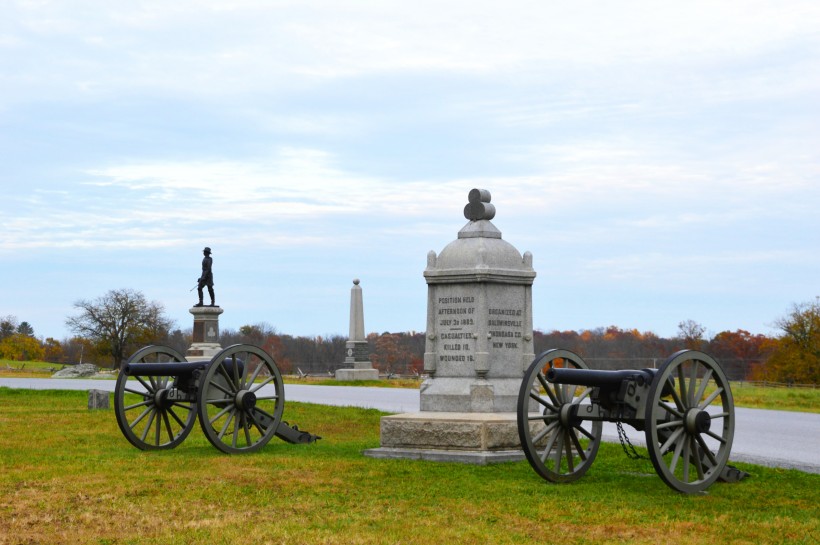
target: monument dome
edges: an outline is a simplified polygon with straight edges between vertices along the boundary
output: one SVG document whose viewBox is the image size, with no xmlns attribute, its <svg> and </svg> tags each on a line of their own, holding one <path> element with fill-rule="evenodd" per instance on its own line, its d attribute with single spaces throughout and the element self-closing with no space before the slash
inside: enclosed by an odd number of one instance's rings
<svg viewBox="0 0 820 545">
<path fill-rule="evenodd" d="M 447 245 L 436 258 L 434 269 L 430 268 L 426 271 L 428 276 L 436 270 L 448 275 L 458 270 L 470 271 L 474 274 L 477 270 L 486 269 L 488 273 L 493 273 L 503 275 L 505 271 L 515 271 L 518 278 L 521 271 L 532 271 L 532 264 L 531 257 L 527 251 L 524 256 L 511 244 L 501 238 L 501 232 L 488 220 L 470 221 L 458 234 L 458 238 Z"/>
</svg>

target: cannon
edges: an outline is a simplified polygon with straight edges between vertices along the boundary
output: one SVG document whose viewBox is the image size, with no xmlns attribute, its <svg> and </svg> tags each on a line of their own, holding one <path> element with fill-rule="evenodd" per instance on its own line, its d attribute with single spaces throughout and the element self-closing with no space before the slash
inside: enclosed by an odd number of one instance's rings
<svg viewBox="0 0 820 545">
<path fill-rule="evenodd" d="M 747 474 L 727 464 L 734 436 L 735 412 L 729 382 L 720 365 L 709 355 L 693 350 L 683 350 L 671 355 L 658 369 L 622 370 L 591 370 L 580 356 L 567 350 L 553 349 L 538 355 L 527 370 L 518 396 L 517 421 L 519 436 L 526 458 L 537 474 L 551 482 L 571 482 L 583 476 L 594 460 L 600 445 L 603 421 L 617 423 L 623 444 L 622 423 L 644 432 L 649 457 L 659 477 L 672 489 L 685 493 L 701 493 L 718 479 L 730 482 L 739 480 Z"/>
<path fill-rule="evenodd" d="M 282 421 L 285 398 L 282 379 L 274 360 L 262 349 L 248 344 L 237 344 L 224 349 L 209 360 L 189 361 L 175 349 L 162 346 L 148 346 L 134 353 L 121 371 L 116 382 L 114 400 L 117 423 L 125 438 L 133 445 L 142 450 L 172 449 L 183 441 L 193 428 L 198 417 L 203 432 L 210 443 L 225 453 L 243 453 L 259 450 L 274 436 L 291 443 L 311 443 L 320 438 Z"/>
</svg>

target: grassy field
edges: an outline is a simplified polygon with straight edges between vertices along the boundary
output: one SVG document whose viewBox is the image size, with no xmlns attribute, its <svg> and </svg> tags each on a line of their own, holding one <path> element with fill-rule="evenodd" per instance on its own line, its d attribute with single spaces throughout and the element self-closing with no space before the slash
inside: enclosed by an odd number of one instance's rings
<svg viewBox="0 0 820 545">
<path fill-rule="evenodd" d="M 740 407 L 820 413 L 820 388 L 797 388 L 752 386 L 747 383 L 731 383 L 732 393 L 736 406 Z"/>
<path fill-rule="evenodd" d="M 24 372 L 28 371 L 38 373 L 51 373 L 55 370 L 59 370 L 67 366 L 62 364 L 38 361 L 17 361 L 4 359 L 0 359 L 0 370 L 7 373 Z M 11 375 L 3 375 L 6 376 L 13 376 Z"/>
<path fill-rule="evenodd" d="M 655 474 L 649 462 L 628 460 L 617 445 L 603 444 L 593 467 L 580 481 L 566 485 L 549 484 L 537 477 L 526 462 L 481 467 L 439 463 L 369 459 L 361 456 L 362 449 L 379 446 L 379 411 L 287 403 L 285 419 L 324 438 L 313 445 L 290 445 L 275 439 L 258 454 L 227 456 L 210 446 L 198 428 L 175 451 L 143 452 L 132 447 L 120 434 L 112 411 L 88 411 L 86 392 L 0 390 L 0 544 L 50 543 L 136 544 L 201 543 L 443 544 L 572 542 L 577 543 L 817 543 L 820 537 L 820 475 L 737 464 L 754 476 L 738 484 L 714 484 L 705 495 L 683 496 L 666 487 Z"/>
</svg>

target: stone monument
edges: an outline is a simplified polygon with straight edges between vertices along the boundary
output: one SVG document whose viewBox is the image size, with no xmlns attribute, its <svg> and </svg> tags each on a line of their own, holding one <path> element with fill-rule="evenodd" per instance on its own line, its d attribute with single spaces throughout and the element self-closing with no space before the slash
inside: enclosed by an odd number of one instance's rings
<svg viewBox="0 0 820 545">
<path fill-rule="evenodd" d="M 334 377 L 338 380 L 379 380 L 379 371 L 373 368 L 369 356 L 368 343 L 365 336 L 363 313 L 363 303 L 362 290 L 359 279 L 354 279 L 351 290 L 349 338 L 346 344 L 346 357 L 344 363 L 348 368 L 337 370 Z"/>
<path fill-rule="evenodd" d="M 534 358 L 532 330 L 532 284 L 536 275 L 529 252 L 522 254 L 502 238 L 501 233 L 490 221 L 496 214 L 487 190 L 472 189 L 464 213 L 469 222 L 459 231 L 457 239 L 446 246 L 438 256 L 434 251 L 429 252 L 424 276 L 428 285 L 426 344 L 423 369 L 429 376 L 420 387 L 420 412 L 387 416 L 381 419 L 381 448 L 365 451 L 366 456 L 384 458 L 409 458 L 482 464 L 523 459 L 517 432 L 516 410 L 517 398 L 525 371 Z"/>
</svg>

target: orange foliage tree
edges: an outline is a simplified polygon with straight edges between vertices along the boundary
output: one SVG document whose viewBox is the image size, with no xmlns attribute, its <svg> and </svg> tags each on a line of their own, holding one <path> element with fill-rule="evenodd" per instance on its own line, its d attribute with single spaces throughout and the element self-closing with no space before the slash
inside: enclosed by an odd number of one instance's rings
<svg viewBox="0 0 820 545">
<path fill-rule="evenodd" d="M 820 297 L 813 302 L 809 303 L 794 304 L 788 315 L 774 322 L 783 333 L 780 338 L 777 346 L 765 364 L 766 379 L 774 381 L 803 384 L 820 384 Z"/>
</svg>

